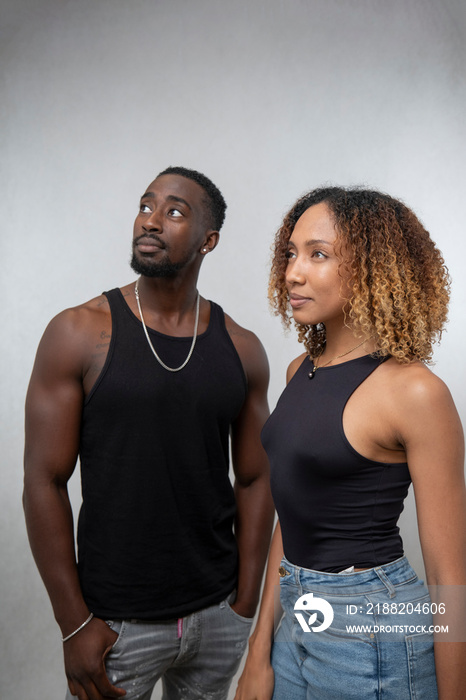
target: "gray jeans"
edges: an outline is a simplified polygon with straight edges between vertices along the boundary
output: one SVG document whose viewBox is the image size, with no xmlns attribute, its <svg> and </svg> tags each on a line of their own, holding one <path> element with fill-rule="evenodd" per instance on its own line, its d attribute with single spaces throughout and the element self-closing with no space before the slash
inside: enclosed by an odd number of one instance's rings
<svg viewBox="0 0 466 700">
<path fill-rule="evenodd" d="M 163 622 L 149 622 L 133 620 L 107 621 L 108 625 L 120 635 L 106 659 L 107 674 L 113 684 L 126 690 L 125 700 L 150 700 L 155 683 L 162 678 L 163 700 L 226 700 L 232 679 L 238 668 L 247 644 L 252 620 L 236 614 L 226 599 L 221 603 L 192 614 L 182 619 Z M 68 689 L 66 699 L 72 700 Z"/>
</svg>

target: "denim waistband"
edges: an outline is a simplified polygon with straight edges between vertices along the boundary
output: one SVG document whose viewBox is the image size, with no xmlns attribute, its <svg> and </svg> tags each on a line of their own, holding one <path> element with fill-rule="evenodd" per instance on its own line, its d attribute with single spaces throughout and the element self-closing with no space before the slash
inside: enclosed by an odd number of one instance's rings
<svg viewBox="0 0 466 700">
<path fill-rule="evenodd" d="M 307 587 L 311 586 L 314 590 L 324 592 L 331 592 L 337 595 L 349 594 L 353 591 L 357 593 L 373 593 L 384 589 L 388 591 L 391 598 L 395 593 L 395 587 L 417 581 L 418 577 L 405 556 L 392 562 L 361 571 L 333 573 L 322 572 L 295 566 L 284 557 L 282 561 L 282 565 L 286 572 L 281 580 L 283 584 L 292 582 L 297 585 Z"/>
</svg>

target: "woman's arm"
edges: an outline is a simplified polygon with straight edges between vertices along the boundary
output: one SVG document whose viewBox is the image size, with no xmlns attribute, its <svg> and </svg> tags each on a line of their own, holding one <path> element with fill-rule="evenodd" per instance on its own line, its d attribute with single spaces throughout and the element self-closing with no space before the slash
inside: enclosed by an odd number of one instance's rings
<svg viewBox="0 0 466 700">
<path fill-rule="evenodd" d="M 279 606 L 279 579 L 278 570 L 283 554 L 283 549 L 280 525 L 278 521 L 273 536 L 269 556 L 265 581 L 257 624 L 249 642 L 249 652 L 243 672 L 239 680 L 235 700 L 271 700 L 274 684 L 273 672 L 270 662 L 272 644 L 275 628 L 278 624 L 281 610 Z"/>
<path fill-rule="evenodd" d="M 446 613 L 435 617 L 434 624 L 449 625 L 449 634 L 435 634 L 435 655 L 439 700 L 462 700 L 466 695 L 466 500 L 464 474 L 464 443 L 462 427 L 453 400 L 445 384 L 428 370 L 412 366 L 410 381 L 400 385 L 399 422 L 400 442 L 404 445 L 414 489 L 421 544 L 428 583 L 434 603 L 445 603 Z"/>
<path fill-rule="evenodd" d="M 271 543 L 265 580 L 258 619 L 254 631 L 249 640 L 249 651 L 243 672 L 239 680 L 235 700 L 268 700 L 272 697 L 274 685 L 274 676 L 270 661 L 272 645 L 275 630 L 281 618 L 282 611 L 279 600 L 279 577 L 278 570 L 284 553 L 280 523 L 277 521 Z M 291 362 L 287 370 L 286 381 L 289 382 L 301 364 L 306 354 L 304 353 Z"/>
</svg>

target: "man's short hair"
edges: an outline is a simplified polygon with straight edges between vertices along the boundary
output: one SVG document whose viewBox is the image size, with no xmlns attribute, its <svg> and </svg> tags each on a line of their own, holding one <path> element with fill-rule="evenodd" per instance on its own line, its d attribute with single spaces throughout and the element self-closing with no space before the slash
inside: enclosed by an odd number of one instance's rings
<svg viewBox="0 0 466 700">
<path fill-rule="evenodd" d="M 219 231 L 224 222 L 227 205 L 221 192 L 210 179 L 198 171 L 178 166 L 171 166 L 159 173 L 157 177 L 170 174 L 179 175 L 192 180 L 201 186 L 209 197 L 204 202 L 208 209 L 209 219 L 209 225 L 215 230 Z"/>
</svg>

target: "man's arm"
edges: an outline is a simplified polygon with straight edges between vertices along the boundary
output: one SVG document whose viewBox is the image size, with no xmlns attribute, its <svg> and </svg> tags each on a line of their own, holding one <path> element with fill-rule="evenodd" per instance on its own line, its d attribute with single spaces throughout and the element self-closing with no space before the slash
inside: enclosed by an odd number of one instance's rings
<svg viewBox="0 0 466 700">
<path fill-rule="evenodd" d="M 50 598 L 56 618 L 64 638 L 80 627 L 90 614 L 81 592 L 76 563 L 72 509 L 68 496 L 67 483 L 75 468 L 79 446 L 81 415 L 84 397 L 83 380 L 89 344 L 89 320 L 93 314 L 82 307 L 61 313 L 50 323 L 40 343 L 27 395 L 24 493 L 23 497 L 27 528 L 32 552 Z M 82 700 L 121 696 L 123 692 L 113 687 L 106 677 L 103 662 L 104 655 L 115 641 L 116 635 L 103 621 L 94 619 L 64 644 L 65 666 L 71 691 Z"/>
<path fill-rule="evenodd" d="M 268 460 L 260 440 L 260 433 L 269 413 L 267 398 L 269 375 L 268 361 L 264 349 L 255 335 L 237 326 L 231 319 L 227 319 L 227 327 L 243 364 L 248 382 L 248 391 L 245 403 L 239 416 L 232 427 L 232 455 L 235 478 L 235 492 L 237 507 L 235 530 L 239 553 L 239 571 L 237 597 L 233 607 L 238 614 L 247 617 L 253 617 L 258 603 L 263 572 L 269 546 L 274 514 L 274 509 L 270 489 Z"/>
</svg>

